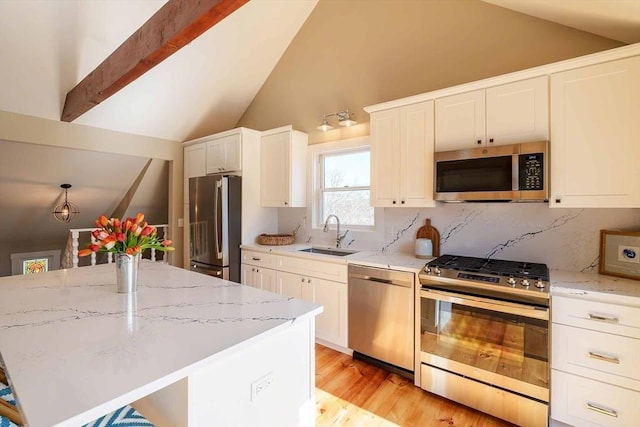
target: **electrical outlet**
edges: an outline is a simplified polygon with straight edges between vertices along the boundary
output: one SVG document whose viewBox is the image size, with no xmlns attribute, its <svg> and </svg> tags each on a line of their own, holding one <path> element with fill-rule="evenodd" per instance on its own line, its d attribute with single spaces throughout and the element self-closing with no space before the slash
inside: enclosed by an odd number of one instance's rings
<svg viewBox="0 0 640 427">
<path fill-rule="evenodd" d="M 273 376 L 272 371 L 264 376 L 254 381 L 251 385 L 251 401 L 253 402 L 263 394 L 271 387 L 273 380 Z"/>
<path fill-rule="evenodd" d="M 178 227 L 183 227 L 184 225 L 184 219 L 182 218 L 178 218 Z"/>
</svg>

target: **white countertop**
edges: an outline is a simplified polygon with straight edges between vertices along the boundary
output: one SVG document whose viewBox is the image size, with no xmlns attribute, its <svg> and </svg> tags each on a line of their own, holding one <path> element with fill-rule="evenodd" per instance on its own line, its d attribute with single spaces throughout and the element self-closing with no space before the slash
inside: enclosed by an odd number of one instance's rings
<svg viewBox="0 0 640 427">
<path fill-rule="evenodd" d="M 550 270 L 551 290 L 551 295 L 560 295 L 586 298 L 630 306 L 640 306 L 640 281 L 593 273 L 584 273 L 554 270 Z"/>
<path fill-rule="evenodd" d="M 55 271 L 41 274 L 0 278 L 0 351 L 27 423 L 32 427 L 59 425 L 81 425 L 183 378 L 215 360 L 273 332 L 290 326 L 297 319 L 319 314 L 322 310 L 320 306 L 159 263 L 141 262 L 139 274 L 139 289 L 135 297 L 116 293 L 114 264 Z"/>
<path fill-rule="evenodd" d="M 357 264 L 412 272 L 417 273 L 423 268 L 425 264 L 433 258 L 425 259 L 416 258 L 413 254 L 381 252 L 379 251 L 360 251 L 349 255 L 343 256 L 324 255 L 314 253 L 300 252 L 301 249 L 311 248 L 311 245 L 299 244 L 273 246 L 253 244 L 255 245 L 241 245 L 241 249 L 253 250 L 272 253 L 280 253 L 284 255 L 310 259 L 315 259 L 327 262 L 349 264 Z"/>
</svg>

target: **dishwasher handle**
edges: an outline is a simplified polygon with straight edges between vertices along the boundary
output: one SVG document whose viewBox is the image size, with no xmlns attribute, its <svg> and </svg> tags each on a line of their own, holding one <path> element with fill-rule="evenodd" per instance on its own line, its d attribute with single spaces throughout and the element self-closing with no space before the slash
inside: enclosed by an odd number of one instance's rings
<svg viewBox="0 0 640 427">
<path fill-rule="evenodd" d="M 365 275 L 352 273 L 349 275 L 349 279 L 358 279 L 366 281 L 370 281 L 396 286 L 400 286 L 404 287 L 411 288 L 413 284 L 412 282 L 381 278 L 369 275 Z"/>
</svg>

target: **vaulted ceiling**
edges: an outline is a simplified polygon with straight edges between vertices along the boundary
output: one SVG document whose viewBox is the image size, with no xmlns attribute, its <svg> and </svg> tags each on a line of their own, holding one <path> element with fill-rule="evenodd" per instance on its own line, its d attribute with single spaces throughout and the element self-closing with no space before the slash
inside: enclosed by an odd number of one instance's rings
<svg viewBox="0 0 640 427">
<path fill-rule="evenodd" d="M 124 132 L 181 141 L 234 127 L 288 46 L 319 0 L 251 0 L 190 44 L 104 102 L 73 122 Z M 66 93 L 89 73 L 163 5 L 167 0 L 68 0 L 62 1 L 40 0 L 1 0 L 0 5 L 0 50 L 0 109 L 59 121 Z M 484 0 L 490 3 L 629 43 L 640 41 L 640 0 Z"/>
<path fill-rule="evenodd" d="M 74 121 L 76 123 L 125 132 L 180 141 L 234 127 L 294 36 L 316 4 L 318 0 L 253 0 L 243 6 L 188 45 L 110 98 Z M 92 1 L 74 0 L 58 1 L 42 0 L 2 0 L 0 4 L 0 56 L 0 109 L 59 121 L 66 93 L 99 64 L 164 4 L 165 0 Z"/>
</svg>

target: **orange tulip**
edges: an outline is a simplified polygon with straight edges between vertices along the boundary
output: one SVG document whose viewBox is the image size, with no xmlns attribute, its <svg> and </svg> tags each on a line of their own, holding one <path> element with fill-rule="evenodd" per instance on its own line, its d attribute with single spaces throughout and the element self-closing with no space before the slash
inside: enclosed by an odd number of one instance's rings
<svg viewBox="0 0 640 427">
<path fill-rule="evenodd" d="M 141 233 L 141 236 L 149 236 L 152 232 L 153 231 L 152 227 L 146 226 L 142 229 Z"/>
<path fill-rule="evenodd" d="M 104 227 L 108 225 L 109 221 L 105 215 L 101 215 L 98 219 L 100 226 Z"/>
<path fill-rule="evenodd" d="M 142 223 L 142 222 L 144 219 L 144 214 L 142 213 L 138 213 L 136 216 L 136 221 L 138 224 Z"/>
<path fill-rule="evenodd" d="M 113 248 L 117 242 L 115 238 L 111 236 L 108 236 L 107 238 L 103 240 L 104 247 L 108 250 Z"/>
<path fill-rule="evenodd" d="M 93 251 L 91 249 L 87 248 L 86 248 L 78 251 L 78 256 L 80 256 L 81 257 L 90 255 Z"/>
<path fill-rule="evenodd" d="M 166 239 L 161 242 L 162 246 L 167 247 L 171 245 L 173 241 Z"/>
<path fill-rule="evenodd" d="M 121 222 L 119 218 L 115 218 L 114 217 L 113 222 L 114 227 L 119 228 L 121 226 Z"/>
</svg>

